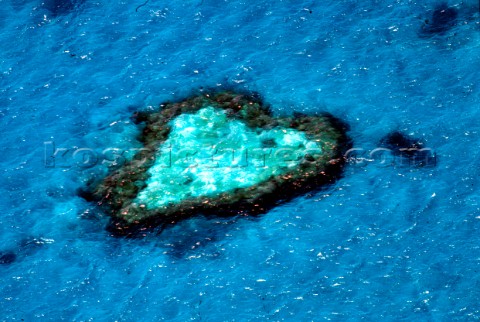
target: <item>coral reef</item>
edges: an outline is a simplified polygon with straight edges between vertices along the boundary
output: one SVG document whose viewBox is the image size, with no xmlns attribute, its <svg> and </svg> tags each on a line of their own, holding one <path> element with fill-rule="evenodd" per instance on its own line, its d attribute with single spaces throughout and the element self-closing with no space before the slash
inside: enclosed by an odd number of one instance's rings
<svg viewBox="0 0 480 322">
<path fill-rule="evenodd" d="M 228 92 L 221 92 L 195 96 L 179 102 L 162 104 L 157 111 L 135 113 L 134 120 L 144 126 L 140 139 L 144 146 L 127 164 L 113 171 L 101 181 L 93 184 L 80 194 L 85 198 L 97 202 L 112 218 L 108 229 L 116 235 L 133 235 L 145 228 L 174 223 L 198 214 L 224 216 L 265 213 L 269 208 L 303 193 L 333 182 L 340 175 L 344 162 L 343 154 L 350 146 L 346 125 L 331 115 L 310 116 L 299 114 L 289 117 L 273 117 L 271 112 L 257 96 Z"/>
</svg>

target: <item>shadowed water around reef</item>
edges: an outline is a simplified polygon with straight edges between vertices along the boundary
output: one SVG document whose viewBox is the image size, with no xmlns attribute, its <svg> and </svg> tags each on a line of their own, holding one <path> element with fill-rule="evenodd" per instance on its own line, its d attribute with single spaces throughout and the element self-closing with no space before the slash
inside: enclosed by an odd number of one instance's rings
<svg viewBox="0 0 480 322">
<path fill-rule="evenodd" d="M 0 156 L 0 314 L 4 321 L 310 321 L 472 321 L 480 319 L 480 205 L 480 108 L 480 50 L 479 1 L 397 0 L 373 1 L 342 0 L 310 1 L 204 1 L 5 0 L 0 7 Z M 244 203 L 203 206 L 137 227 L 132 234 L 143 238 L 122 238 L 115 227 L 127 233 L 129 203 L 148 208 L 138 215 L 166 215 L 155 210 L 171 203 L 184 206 L 183 197 L 215 199 L 214 188 L 240 192 L 243 183 L 258 185 L 255 177 L 281 176 L 322 155 L 322 146 L 301 158 L 300 150 L 313 146 L 306 129 L 315 129 L 315 120 L 326 120 L 335 129 L 345 129 L 336 118 L 349 125 L 350 150 L 338 149 L 339 171 L 324 181 L 276 190 L 262 200 L 254 193 Z M 158 152 L 160 141 L 190 149 L 192 134 L 202 139 L 220 138 L 223 150 L 270 151 L 290 143 L 292 155 L 280 161 L 278 170 L 261 168 L 216 175 L 213 171 L 195 172 L 193 167 L 181 171 L 180 180 L 165 180 L 169 174 L 159 165 L 146 168 L 140 181 L 126 174 L 128 163 L 143 160 L 139 151 L 149 144 Z M 171 108 L 188 99 L 232 89 L 241 94 L 260 93 L 243 102 L 262 105 L 256 125 L 245 121 L 234 108 L 219 109 L 215 102 L 187 112 Z M 233 154 L 219 153 L 216 158 L 202 158 L 214 149 L 204 149 L 185 162 L 243 165 Z M 76 192 L 89 186 L 88 202 Z M 256 155 L 251 162 L 269 161 Z"/>
</svg>

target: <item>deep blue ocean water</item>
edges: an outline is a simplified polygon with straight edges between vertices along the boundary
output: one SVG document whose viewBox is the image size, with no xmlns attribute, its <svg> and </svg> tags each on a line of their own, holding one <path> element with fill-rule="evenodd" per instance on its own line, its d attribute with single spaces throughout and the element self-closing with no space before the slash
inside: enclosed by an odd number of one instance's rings
<svg viewBox="0 0 480 322">
<path fill-rule="evenodd" d="M 427 321 L 474 320 L 480 319 L 480 168 L 480 20 L 477 1 L 447 1 L 459 11 L 457 25 L 443 33 L 426 37 L 420 30 L 440 1 L 383 0 L 269 1 L 200 0 L 166 1 L 132 1 L 0 0 L 0 157 L 0 253 L 16 260 L 0 265 L 0 320 L 5 321 L 233 321 L 412 320 Z M 383 136 L 397 130 L 422 140 L 437 153 L 437 166 L 419 167 L 370 161 L 347 166 L 344 177 L 333 185 L 277 207 L 258 218 L 215 219 L 195 218 L 141 239 L 112 238 L 104 229 L 107 219 L 94 206 L 77 196 L 77 189 L 83 187 L 88 179 L 107 170 L 103 165 L 82 169 L 71 154 L 81 148 L 101 154 L 107 147 L 127 150 L 139 147 L 135 137 L 139 129 L 129 120 L 133 112 L 165 101 L 181 99 L 202 89 L 225 86 L 260 93 L 276 114 L 327 111 L 350 123 L 354 147 L 366 153 L 375 149 Z M 52 166 L 51 147 L 69 149 L 65 158 L 58 157 Z"/>
</svg>

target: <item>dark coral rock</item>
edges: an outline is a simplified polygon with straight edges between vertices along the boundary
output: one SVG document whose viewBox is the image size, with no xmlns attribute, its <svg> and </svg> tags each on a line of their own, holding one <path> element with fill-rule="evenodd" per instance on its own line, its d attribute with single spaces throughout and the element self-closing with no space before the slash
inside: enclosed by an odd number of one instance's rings
<svg viewBox="0 0 480 322">
<path fill-rule="evenodd" d="M 54 241 L 50 239 L 41 238 L 27 237 L 22 239 L 12 248 L 13 250 L 6 251 L 0 252 L 0 265 L 8 265 L 20 260 L 25 257 L 33 255 L 42 247 L 46 244 L 52 243 Z"/>
<path fill-rule="evenodd" d="M 67 14 L 74 10 L 80 4 L 81 0 L 46 0 L 43 4 L 44 7 L 51 12 L 54 17 L 56 17 Z"/>
<path fill-rule="evenodd" d="M 458 10 L 453 7 L 449 7 L 444 2 L 436 7 L 433 13 L 431 21 L 427 21 L 423 27 L 423 34 L 440 34 L 444 33 L 456 25 L 457 21 L 458 14 Z"/>
<path fill-rule="evenodd" d="M 144 146 L 141 155 L 136 156 L 122 167 L 113 171 L 105 178 L 81 191 L 81 196 L 89 200 L 95 200 L 111 217 L 111 222 L 107 228 L 115 235 L 135 236 L 144 229 L 171 224 L 198 214 L 220 216 L 252 215 L 262 213 L 282 202 L 335 181 L 341 174 L 345 162 L 344 153 L 350 148 L 351 144 L 346 132 L 348 128 L 345 123 L 328 114 L 313 116 L 298 114 L 293 117 L 273 117 L 269 108 L 265 106 L 259 97 L 231 92 L 219 92 L 195 96 L 179 102 L 162 104 L 160 109 L 152 112 L 139 112 L 134 115 L 135 122 L 144 124 L 140 139 Z M 162 145 L 170 136 L 172 122 L 180 116 L 190 117 L 211 109 L 219 112 L 229 125 L 233 121 L 240 123 L 252 133 L 269 133 L 301 133 L 312 143 L 321 147 L 321 153 L 306 154 L 303 159 L 295 159 L 298 163 L 293 167 L 285 166 L 265 179 L 248 186 L 244 186 L 212 194 L 188 196 L 178 201 L 159 206 L 137 201 L 150 177 L 149 170 L 155 163 Z M 174 188 L 182 189 L 192 183 L 192 177 L 176 174 L 173 178 L 177 183 Z M 259 142 L 261 148 L 277 149 L 277 142 L 267 137 Z M 171 191 L 160 190 L 154 195 L 161 199 L 166 195 L 176 195 Z M 287 160 L 289 156 L 287 151 L 283 157 Z M 206 127 L 215 122 L 209 120 Z"/>
<path fill-rule="evenodd" d="M 16 261 L 17 257 L 15 253 L 10 251 L 6 252 L 0 252 L 0 265 L 7 265 L 11 264 Z"/>
<path fill-rule="evenodd" d="M 385 136 L 380 142 L 381 146 L 391 150 L 392 154 L 401 158 L 400 161 L 404 161 L 406 160 L 409 165 L 422 166 L 436 166 L 436 154 L 429 148 L 425 147 L 425 143 L 418 139 L 411 138 L 400 132 L 395 131 Z"/>
</svg>

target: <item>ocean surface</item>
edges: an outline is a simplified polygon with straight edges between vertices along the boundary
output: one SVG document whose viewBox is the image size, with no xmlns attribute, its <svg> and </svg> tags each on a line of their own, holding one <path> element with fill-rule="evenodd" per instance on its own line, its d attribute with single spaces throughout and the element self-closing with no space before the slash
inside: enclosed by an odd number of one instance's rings
<svg viewBox="0 0 480 322">
<path fill-rule="evenodd" d="M 269 1 L 213 0 L 131 1 L 81 0 L 0 0 L 0 321 L 256 321 L 467 321 L 480 319 L 480 18 L 477 0 L 445 2 L 459 12 L 455 25 L 440 32 L 425 32 L 440 1 L 382 0 Z M 139 239 L 112 238 L 104 228 L 109 218 L 76 193 L 89 179 L 103 175 L 109 168 L 96 157 L 112 151 L 132 151 L 140 146 L 136 138 L 139 131 L 130 118 L 134 111 L 158 107 L 162 102 L 182 99 L 206 89 L 226 87 L 259 93 L 276 114 L 329 112 L 349 123 L 353 146 L 367 157 L 348 164 L 343 177 L 333 185 L 283 204 L 256 218 L 191 219 Z M 383 137 L 394 130 L 421 141 L 437 155 L 436 164 L 423 167 L 369 158 Z"/>
</svg>

